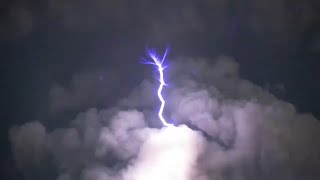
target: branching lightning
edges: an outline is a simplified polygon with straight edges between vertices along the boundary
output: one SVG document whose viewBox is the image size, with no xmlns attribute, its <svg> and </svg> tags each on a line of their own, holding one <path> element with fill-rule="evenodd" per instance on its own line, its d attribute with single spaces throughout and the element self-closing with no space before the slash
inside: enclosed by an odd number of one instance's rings
<svg viewBox="0 0 320 180">
<path fill-rule="evenodd" d="M 166 58 L 168 51 L 168 49 L 167 48 L 162 58 L 161 60 L 157 55 L 156 52 L 152 51 L 153 50 L 148 51 L 148 53 L 149 57 L 153 60 L 151 61 L 152 62 L 148 61 L 143 62 L 146 64 L 150 64 L 156 66 L 159 73 L 159 80 L 160 84 L 158 89 L 157 92 L 158 97 L 161 102 L 161 105 L 159 110 L 158 113 L 159 118 L 164 126 L 170 127 L 173 126 L 173 125 L 167 122 L 163 116 L 163 111 L 166 103 L 162 95 L 163 86 L 167 85 L 166 84 L 164 78 L 164 69 L 166 68 L 163 64 Z"/>
</svg>

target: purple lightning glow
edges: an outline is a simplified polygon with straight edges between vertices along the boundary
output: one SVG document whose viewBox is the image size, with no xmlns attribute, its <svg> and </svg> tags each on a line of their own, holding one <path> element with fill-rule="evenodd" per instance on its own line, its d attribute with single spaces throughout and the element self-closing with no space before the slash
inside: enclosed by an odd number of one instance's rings
<svg viewBox="0 0 320 180">
<path fill-rule="evenodd" d="M 157 93 L 158 97 L 161 102 L 161 105 L 158 114 L 159 118 L 164 126 L 168 127 L 172 127 L 174 125 L 168 123 L 163 116 L 163 111 L 166 103 L 162 95 L 162 90 L 164 85 L 165 86 L 166 84 L 164 80 L 164 72 L 163 72 L 166 67 L 164 65 L 163 67 L 163 62 L 164 62 L 168 52 L 168 50 L 167 48 L 161 60 L 160 59 L 154 51 L 148 51 L 148 54 L 149 56 L 152 60 L 152 62 L 148 61 L 145 61 L 145 64 L 149 64 L 154 65 L 157 67 L 159 74 L 159 80 L 160 84 Z"/>
</svg>

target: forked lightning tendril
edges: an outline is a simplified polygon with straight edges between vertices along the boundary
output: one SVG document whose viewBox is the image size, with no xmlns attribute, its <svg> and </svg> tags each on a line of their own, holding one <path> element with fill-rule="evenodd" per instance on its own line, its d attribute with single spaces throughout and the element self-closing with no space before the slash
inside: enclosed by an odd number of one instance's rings
<svg viewBox="0 0 320 180">
<path fill-rule="evenodd" d="M 161 60 L 154 51 L 148 51 L 148 54 L 152 60 L 152 62 L 148 61 L 145 61 L 145 64 L 149 64 L 154 65 L 157 67 L 159 74 L 159 80 L 160 84 L 157 93 L 158 97 L 161 102 L 161 105 L 158 114 L 159 118 L 164 126 L 170 127 L 174 125 L 168 123 L 164 118 L 163 115 L 163 111 L 166 103 L 162 95 L 163 86 L 167 85 L 166 84 L 164 80 L 164 72 L 163 72 L 166 67 L 163 66 L 163 62 L 164 62 L 168 52 L 168 49 L 167 48 L 162 58 Z"/>
</svg>

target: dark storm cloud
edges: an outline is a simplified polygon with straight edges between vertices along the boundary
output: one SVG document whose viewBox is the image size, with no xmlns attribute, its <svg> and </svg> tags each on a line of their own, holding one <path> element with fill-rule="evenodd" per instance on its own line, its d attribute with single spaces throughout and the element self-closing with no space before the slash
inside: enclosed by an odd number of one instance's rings
<svg viewBox="0 0 320 180">
<path fill-rule="evenodd" d="M 49 94 L 50 112 L 55 114 L 87 108 L 73 119 L 65 120 L 68 125 L 61 128 L 49 127 L 39 123 L 48 121 L 32 122 L 11 128 L 9 133 L 12 151 L 18 168 L 29 179 L 47 179 L 70 180 L 116 180 L 171 179 L 178 176 L 182 179 L 197 179 L 201 180 L 218 179 L 319 179 L 320 175 L 317 169 L 320 165 L 320 148 L 314 137 L 319 137 L 319 120 L 309 114 L 300 114 L 291 104 L 278 99 L 267 91 L 249 81 L 239 77 L 239 65 L 231 58 L 222 56 L 214 60 L 210 59 L 178 58 L 168 69 L 168 79 L 169 85 L 164 91 L 168 100 L 165 116 L 176 123 L 190 126 L 180 126 L 174 129 L 156 129 L 160 124 L 155 111 L 158 106 L 158 100 L 155 96 L 156 82 L 146 79 L 127 96 L 122 98 L 109 109 L 101 109 L 101 105 L 113 98 L 123 88 L 126 78 L 120 79 L 114 71 L 107 70 L 76 74 L 66 83 L 55 83 L 51 88 Z M 115 1 L 85 0 L 49 0 L 44 14 L 49 20 L 72 32 L 84 31 L 89 32 L 95 28 L 130 31 L 142 31 L 148 41 L 162 44 L 179 40 L 201 36 L 210 38 L 216 43 L 243 27 L 256 40 L 261 40 L 276 50 L 283 51 L 296 42 L 302 32 L 314 23 L 315 10 L 311 0 L 289 4 L 284 1 L 236 1 L 238 2 L 220 0 L 206 1 L 155 1 L 141 0 L 133 2 L 128 0 Z M 6 18 L 2 23 L 10 22 L 10 26 L 4 26 L 0 33 L 17 36 L 26 35 L 34 29 L 34 12 L 27 3 L 10 5 Z M 265 88 L 270 91 L 284 91 L 284 86 L 276 84 Z M 111 41 L 112 47 L 117 51 L 120 45 Z M 315 38 L 313 47 L 315 52 L 318 46 Z M 48 171 L 53 176 L 41 173 Z M 269 52 L 270 48 L 263 51 Z"/>
<path fill-rule="evenodd" d="M 31 32 L 33 28 L 34 24 L 34 19 L 32 10 L 30 5 L 28 2 L 20 1 L 11 2 L 7 2 L 3 1 L 1 5 L 3 9 L 1 18 L 0 19 L 0 37 L 4 39 L 9 39 L 11 38 L 24 36 Z"/>
<path fill-rule="evenodd" d="M 191 32 L 196 33 L 203 32 L 204 23 L 200 13 L 199 15 L 199 10 L 192 1 L 179 1 L 181 0 L 169 1 L 158 2 L 152 1 L 140 0 L 138 4 L 138 10 L 136 11 L 139 21 L 141 21 L 145 24 L 151 39 L 157 42 L 165 43 L 166 42 L 170 42 L 170 39 L 175 39 L 177 35 Z"/>
<path fill-rule="evenodd" d="M 62 23 L 67 28 L 78 30 L 106 27 L 108 28 L 121 29 L 125 31 L 141 31 L 145 32 L 149 40 L 155 42 L 169 42 L 169 39 L 174 39 L 176 35 L 191 32 L 202 32 L 204 27 L 199 10 L 194 5 L 192 1 L 164 1 L 164 2 L 140 0 L 134 2 L 126 0 L 114 1 L 103 1 L 97 0 L 91 1 L 87 0 L 77 1 L 69 0 L 65 1 L 53 0 L 49 0 L 49 13 L 51 17 Z"/>
<path fill-rule="evenodd" d="M 270 1 L 231 1 L 217 0 L 211 1 L 203 0 L 199 1 L 183 0 L 166 1 L 144 0 L 133 1 L 123 0 L 114 1 L 108 0 L 104 1 L 100 0 L 82 0 L 78 1 L 72 0 L 48 0 L 44 11 L 40 13 L 31 8 L 33 3 L 30 1 L 18 1 L 10 3 L 5 18 L 1 21 L 3 25 L 2 34 L 11 33 L 25 35 L 33 29 L 34 19 L 41 19 L 50 23 L 55 22 L 65 28 L 77 31 L 99 28 L 111 28 L 135 31 L 145 31 L 149 37 L 150 41 L 161 43 L 165 43 L 170 42 L 181 35 L 190 34 L 199 35 L 199 33 L 207 33 L 218 39 L 225 36 L 231 36 L 230 33 L 236 31 L 239 25 L 245 25 L 252 34 L 259 37 L 263 34 L 272 46 L 278 43 L 287 43 L 311 25 L 315 20 L 318 11 L 314 7 L 315 1 L 302 1 L 288 2 L 283 0 L 279 1 L 274 0 Z M 36 14 L 43 17 L 32 17 Z"/>
<path fill-rule="evenodd" d="M 49 14 L 52 18 L 58 20 L 58 22 L 62 23 L 65 27 L 79 30 L 82 28 L 91 28 L 96 26 L 100 24 L 108 24 L 114 23 L 113 26 L 122 26 L 122 24 L 127 24 L 128 18 L 130 17 L 129 12 L 127 1 L 123 0 L 116 1 L 108 0 L 104 1 L 100 0 L 92 0 L 94 1 L 86 0 L 82 0 L 78 1 L 74 0 L 48 0 L 48 4 Z"/>
<path fill-rule="evenodd" d="M 272 0 L 273 1 L 251 1 L 250 0 L 247 7 L 241 6 L 249 11 L 242 12 L 247 19 L 249 24 L 248 24 L 254 36 L 262 38 L 265 41 L 272 46 L 280 47 L 287 46 L 292 42 L 299 40 L 300 36 L 306 29 L 310 27 L 314 20 L 313 18 L 316 17 L 316 10 L 312 6 L 314 5 L 313 1 L 298 1 L 292 2 Z"/>
<path fill-rule="evenodd" d="M 13 127 L 9 133 L 10 137 L 10 141 L 15 142 L 12 148 L 14 152 L 18 156 L 15 156 L 15 160 L 16 164 L 19 169 L 30 170 L 28 169 L 36 168 L 34 169 L 40 168 L 43 161 L 46 145 L 46 130 L 44 126 L 38 122 L 31 122 L 19 127 Z"/>
<path fill-rule="evenodd" d="M 121 99 L 118 104 L 111 108 L 99 110 L 92 108 L 80 113 L 75 119 L 71 120 L 69 126 L 47 132 L 42 124 L 37 122 L 29 123 L 13 128 L 10 132 L 10 138 L 14 155 L 19 168 L 26 174 L 30 176 L 28 163 L 32 164 L 42 162 L 45 168 L 47 162 L 52 159 L 54 166 L 49 170 L 59 172 L 53 179 L 66 180 L 80 179 L 89 180 L 100 180 L 104 179 L 121 180 L 170 179 L 199 179 L 203 180 L 216 179 L 230 180 L 235 179 L 319 179 L 320 175 L 317 169 L 320 165 L 319 158 L 320 147 L 314 138 L 319 136 L 320 125 L 317 119 L 309 114 L 301 114 L 297 112 L 292 104 L 280 100 L 262 88 L 250 82 L 239 77 L 239 65 L 231 58 L 222 56 L 214 60 L 185 58 L 179 58 L 171 64 L 168 70 L 168 85 L 165 91 L 165 95 L 168 101 L 165 115 L 179 124 L 187 124 L 199 130 L 195 131 L 185 126 L 156 129 L 148 125 L 156 126 L 158 119 L 153 114 L 158 104 L 154 96 L 157 85 L 155 81 L 146 80 L 126 98 Z"/>
<path fill-rule="evenodd" d="M 77 110 L 77 109 L 95 105 L 103 103 L 111 94 L 115 89 L 116 82 L 119 77 L 117 73 L 113 70 L 109 69 L 104 71 L 100 70 L 93 73 L 80 73 L 73 75 L 69 83 L 65 86 L 58 84 L 52 86 L 49 92 L 49 107 L 51 113 L 61 113 L 65 111 L 72 110 Z"/>
</svg>

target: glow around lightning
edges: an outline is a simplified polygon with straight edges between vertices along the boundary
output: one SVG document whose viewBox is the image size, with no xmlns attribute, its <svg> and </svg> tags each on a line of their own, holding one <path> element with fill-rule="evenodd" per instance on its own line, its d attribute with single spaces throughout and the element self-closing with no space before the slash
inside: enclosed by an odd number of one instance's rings
<svg viewBox="0 0 320 180">
<path fill-rule="evenodd" d="M 166 68 L 163 64 L 165 60 L 166 56 L 168 52 L 168 50 L 167 48 L 162 58 L 160 59 L 157 54 L 153 51 L 148 51 L 148 54 L 151 59 L 152 59 L 152 62 L 148 61 L 144 62 L 147 64 L 155 65 L 156 66 L 159 73 L 159 80 L 160 84 L 158 89 L 157 92 L 158 97 L 161 102 L 161 105 L 158 114 L 159 118 L 164 126 L 170 127 L 173 126 L 173 125 L 167 122 L 163 116 L 163 111 L 166 103 L 162 95 L 162 92 L 163 88 L 166 84 L 164 80 L 164 69 Z"/>
</svg>

